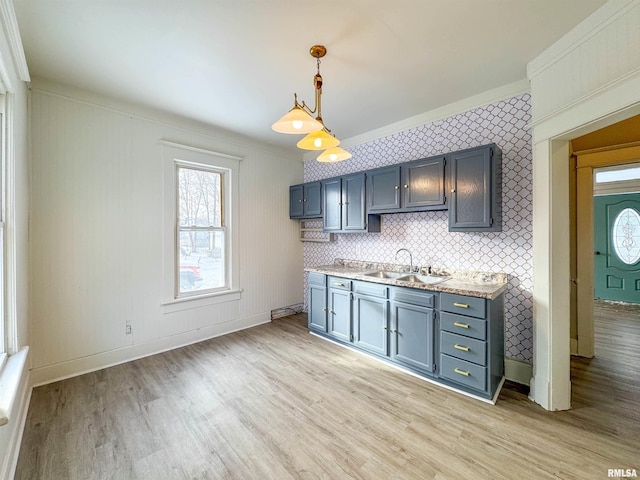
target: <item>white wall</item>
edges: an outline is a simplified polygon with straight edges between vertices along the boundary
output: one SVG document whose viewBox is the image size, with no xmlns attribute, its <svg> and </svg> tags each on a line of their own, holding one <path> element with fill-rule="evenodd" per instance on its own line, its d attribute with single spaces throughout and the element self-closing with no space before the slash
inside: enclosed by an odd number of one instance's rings
<svg viewBox="0 0 640 480">
<path fill-rule="evenodd" d="M 288 186 L 302 180 L 303 165 L 296 154 L 271 148 L 240 137 L 188 121 L 88 94 L 71 88 L 35 80 L 31 91 L 31 213 L 30 217 L 32 376 L 35 385 L 268 321 L 272 309 L 301 302 L 303 295 L 298 273 L 302 270 L 302 247 L 297 238 L 297 224 L 288 219 Z M 161 139 L 244 157 L 240 164 L 239 247 L 241 300 L 173 312 L 162 308 L 162 286 L 163 192 Z M 125 335 L 125 323 L 131 323 L 133 335 Z"/>
<path fill-rule="evenodd" d="M 534 285 L 534 376 L 531 382 L 531 397 L 545 408 L 551 410 L 569 409 L 570 403 L 569 292 L 570 288 L 569 253 L 569 177 L 568 172 L 569 140 L 640 113 L 640 57 L 637 53 L 640 48 L 640 0 L 611 0 L 530 63 L 528 67 L 533 105 L 534 220 L 533 225 Z"/>
</svg>

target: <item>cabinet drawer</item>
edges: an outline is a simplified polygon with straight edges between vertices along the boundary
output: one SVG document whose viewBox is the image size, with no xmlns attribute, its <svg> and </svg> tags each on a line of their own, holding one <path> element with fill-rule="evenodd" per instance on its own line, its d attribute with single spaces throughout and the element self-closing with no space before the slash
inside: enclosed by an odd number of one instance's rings
<svg viewBox="0 0 640 480">
<path fill-rule="evenodd" d="M 423 292 L 418 290 L 405 288 L 391 288 L 390 295 L 393 301 L 433 308 L 435 305 L 435 298 L 436 294 L 428 292 Z"/>
<path fill-rule="evenodd" d="M 313 272 L 309 272 L 308 275 L 308 284 L 310 285 L 314 285 L 325 286 L 326 284 L 326 277 L 324 274 Z"/>
<path fill-rule="evenodd" d="M 441 296 L 441 310 L 484 319 L 486 316 L 486 302 L 484 298 L 473 297 L 461 295 L 442 293 Z"/>
<path fill-rule="evenodd" d="M 350 291 L 352 282 L 346 279 L 338 277 L 328 276 L 328 282 L 327 287 L 336 289 L 340 289 Z"/>
<path fill-rule="evenodd" d="M 463 360 L 451 357 L 445 354 L 441 354 L 440 377 L 445 378 L 454 382 L 482 391 L 486 391 L 487 377 L 487 367 L 480 366 Z"/>
<path fill-rule="evenodd" d="M 463 335 L 481 340 L 486 340 L 486 328 L 487 322 L 486 320 L 463 316 L 445 312 L 442 312 L 440 316 L 440 329 L 446 331 Z"/>
<path fill-rule="evenodd" d="M 387 298 L 388 294 L 388 287 L 384 285 L 374 283 L 357 281 L 353 281 L 353 292 L 362 295 L 381 298 Z"/>
<path fill-rule="evenodd" d="M 486 357 L 487 343 L 483 341 L 477 340 L 443 331 L 441 331 L 440 338 L 440 351 L 445 354 L 481 365 L 486 367 Z"/>
</svg>

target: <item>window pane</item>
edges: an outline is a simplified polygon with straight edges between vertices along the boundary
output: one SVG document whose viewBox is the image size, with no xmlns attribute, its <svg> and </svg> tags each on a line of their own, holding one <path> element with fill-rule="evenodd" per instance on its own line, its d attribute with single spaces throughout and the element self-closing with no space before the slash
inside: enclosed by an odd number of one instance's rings
<svg viewBox="0 0 640 480">
<path fill-rule="evenodd" d="M 631 166 L 633 167 L 619 167 L 615 169 L 600 170 L 596 171 L 595 178 L 595 183 L 602 183 L 624 181 L 640 179 L 640 167 Z"/>
<path fill-rule="evenodd" d="M 179 236 L 180 251 L 178 264 L 179 272 L 179 293 L 184 293 L 205 290 L 225 288 L 225 230 L 217 230 L 209 231 L 181 229 Z"/>
<path fill-rule="evenodd" d="M 631 266 L 640 260 L 640 215 L 635 209 L 629 208 L 625 208 L 616 217 L 612 230 L 612 235 L 614 250 L 621 261 Z"/>
<path fill-rule="evenodd" d="M 178 167 L 178 224 L 182 226 L 209 226 L 222 227 L 222 195 L 221 186 L 222 174 L 215 172 L 183 167 Z"/>
</svg>

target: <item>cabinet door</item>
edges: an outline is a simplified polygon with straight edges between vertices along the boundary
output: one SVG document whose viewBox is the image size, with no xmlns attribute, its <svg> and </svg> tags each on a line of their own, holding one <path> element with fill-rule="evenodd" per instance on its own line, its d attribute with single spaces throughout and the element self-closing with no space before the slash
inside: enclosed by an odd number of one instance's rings
<svg viewBox="0 0 640 480">
<path fill-rule="evenodd" d="M 386 299 L 382 299 L 364 296 L 355 295 L 353 303 L 353 340 L 354 344 L 363 349 L 381 355 L 388 356 L 388 303 Z"/>
<path fill-rule="evenodd" d="M 303 185 L 296 185 L 290 187 L 290 210 L 289 212 L 290 218 L 300 218 L 304 215 L 303 202 Z"/>
<path fill-rule="evenodd" d="M 329 334 L 340 340 L 347 342 L 351 342 L 351 294 L 349 291 L 334 289 L 329 289 L 329 298 L 328 302 L 329 314 Z"/>
<path fill-rule="evenodd" d="M 324 198 L 323 205 L 324 213 L 323 220 L 324 218 L 323 229 L 325 231 L 336 231 L 340 230 L 342 225 L 341 220 L 342 199 L 341 186 L 341 179 L 333 179 L 322 181 L 322 187 L 324 191 Z"/>
<path fill-rule="evenodd" d="M 368 212 L 384 212 L 400 208 L 400 166 L 394 166 L 376 170 L 367 174 L 367 192 Z"/>
<path fill-rule="evenodd" d="M 325 333 L 327 332 L 327 296 L 326 298 L 327 289 L 324 287 L 313 285 L 309 285 L 308 325 L 309 329 Z"/>
<path fill-rule="evenodd" d="M 410 163 L 402 167 L 403 208 L 413 208 L 417 209 L 427 207 L 436 207 L 445 205 L 445 189 L 444 182 L 445 176 L 444 165 L 444 157 L 427 159 Z"/>
<path fill-rule="evenodd" d="M 391 356 L 394 361 L 423 372 L 432 374 L 434 370 L 434 309 L 407 304 L 392 302 L 392 317 L 390 334 L 391 348 Z"/>
<path fill-rule="evenodd" d="M 320 217 L 322 213 L 322 197 L 321 193 L 322 191 L 320 182 L 313 182 L 304 185 L 304 197 L 303 201 L 304 211 L 304 216 L 309 218 L 316 217 Z"/>
<path fill-rule="evenodd" d="M 492 188 L 491 184 L 492 174 L 491 166 L 492 148 L 484 147 L 452 154 L 450 158 L 451 196 L 449 211 L 449 231 L 479 231 L 491 229 L 492 223 Z"/>
<path fill-rule="evenodd" d="M 342 177 L 342 197 L 343 201 L 342 210 L 342 229 L 346 231 L 351 230 L 359 230 L 363 231 L 366 229 L 365 200 L 365 173 L 350 175 Z"/>
</svg>

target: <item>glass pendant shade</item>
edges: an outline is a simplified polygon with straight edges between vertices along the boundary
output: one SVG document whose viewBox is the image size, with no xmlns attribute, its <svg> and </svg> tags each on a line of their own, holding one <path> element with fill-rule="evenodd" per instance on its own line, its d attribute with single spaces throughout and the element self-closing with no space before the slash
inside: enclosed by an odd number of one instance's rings
<svg viewBox="0 0 640 480">
<path fill-rule="evenodd" d="M 305 112 L 302 108 L 296 106 L 271 126 L 273 130 L 280 133 L 293 134 L 304 134 L 319 130 L 325 127 L 321 123 Z"/>
<path fill-rule="evenodd" d="M 298 148 L 309 150 L 324 150 L 339 146 L 340 141 L 333 136 L 330 135 L 323 130 L 318 130 L 308 134 L 296 144 Z"/>
<path fill-rule="evenodd" d="M 334 147 L 328 149 L 316 158 L 318 162 L 324 162 L 331 163 L 346 160 L 353 156 L 347 151 L 339 147 Z"/>
</svg>

